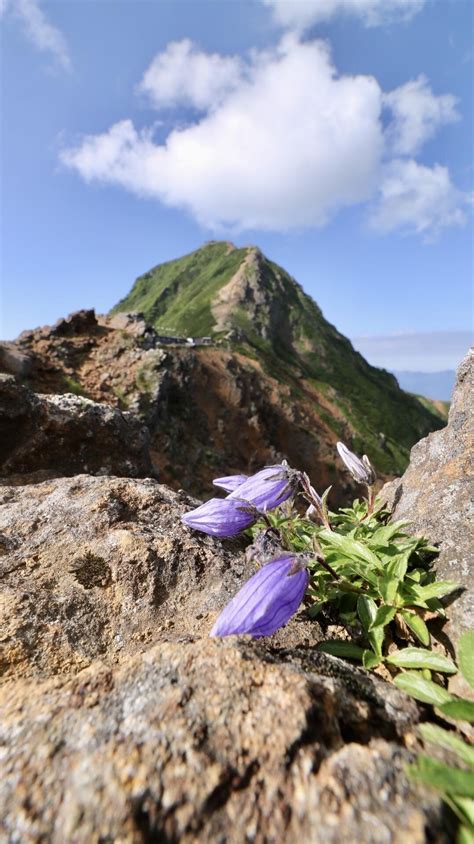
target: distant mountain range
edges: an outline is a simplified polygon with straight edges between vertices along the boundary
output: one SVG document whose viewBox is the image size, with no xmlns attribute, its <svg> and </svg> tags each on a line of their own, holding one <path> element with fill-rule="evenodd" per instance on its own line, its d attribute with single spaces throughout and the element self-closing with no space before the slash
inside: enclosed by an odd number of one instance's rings
<svg viewBox="0 0 474 844">
<path fill-rule="evenodd" d="M 393 371 L 401 388 L 409 392 L 417 394 L 433 400 L 450 401 L 455 381 L 456 374 L 454 370 L 445 370 L 434 372 L 400 371 Z"/>
</svg>

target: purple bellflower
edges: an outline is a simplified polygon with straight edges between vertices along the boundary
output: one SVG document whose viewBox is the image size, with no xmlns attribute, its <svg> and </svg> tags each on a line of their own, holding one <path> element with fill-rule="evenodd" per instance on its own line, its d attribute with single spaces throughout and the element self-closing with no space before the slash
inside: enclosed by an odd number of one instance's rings
<svg viewBox="0 0 474 844">
<path fill-rule="evenodd" d="M 285 555 L 266 564 L 249 579 L 220 614 L 210 633 L 211 637 L 245 634 L 258 638 L 270 635 L 286 623 L 295 614 L 303 599 L 309 580 L 309 574 L 303 562 L 295 555 Z"/>
<path fill-rule="evenodd" d="M 274 509 L 290 497 L 294 493 L 300 474 L 284 463 L 264 468 L 250 477 L 228 496 L 228 498 L 240 498 L 250 502 L 260 511 Z"/>
<path fill-rule="evenodd" d="M 345 465 L 354 479 L 359 483 L 369 486 L 373 485 L 376 479 L 376 474 L 366 454 L 361 459 L 347 448 L 342 442 L 337 442 L 337 448 L 338 452 Z"/>
<path fill-rule="evenodd" d="M 210 535 L 223 538 L 233 536 L 254 524 L 258 517 L 258 511 L 251 503 L 235 498 L 228 497 L 223 499 L 213 498 L 191 511 L 182 516 L 182 521 L 185 525 Z"/>
<path fill-rule="evenodd" d="M 235 490 L 248 479 L 248 475 L 242 475 L 237 474 L 229 476 L 214 479 L 212 483 L 215 486 L 223 489 L 227 492 L 230 493 Z"/>
</svg>

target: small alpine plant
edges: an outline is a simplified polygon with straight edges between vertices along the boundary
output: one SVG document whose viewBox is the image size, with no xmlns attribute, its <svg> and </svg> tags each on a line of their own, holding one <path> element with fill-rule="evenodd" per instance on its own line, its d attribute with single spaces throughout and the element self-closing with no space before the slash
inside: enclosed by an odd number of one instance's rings
<svg viewBox="0 0 474 844">
<path fill-rule="evenodd" d="M 375 472 L 367 456 L 359 457 L 339 441 L 337 451 L 354 480 L 366 488 L 366 498 L 355 500 L 352 507 L 330 512 L 327 505 L 328 489 L 320 496 L 306 473 L 292 468 L 286 462 L 266 467 L 250 476 L 236 475 L 216 479 L 213 484 L 228 493 L 225 497 L 211 499 L 181 517 L 188 527 L 219 538 L 232 537 L 243 532 L 251 540 L 246 557 L 258 569 L 222 611 L 211 631 L 211 636 L 249 635 L 255 638 L 270 635 L 287 623 L 304 603 L 309 618 L 334 619 L 335 613 L 354 641 L 334 640 L 320 643 L 319 648 L 336 655 L 360 659 L 368 669 L 385 662 L 393 670 L 403 667 L 393 649 L 401 641 L 429 647 L 431 639 L 427 621 L 444 614 L 440 599 L 458 587 L 453 581 L 436 582 L 429 565 L 438 551 L 423 539 L 406 535 L 403 522 L 388 523 L 389 514 L 374 497 Z M 421 650 L 420 668 L 429 667 Z M 297 506 L 299 500 L 305 503 L 305 507 Z"/>
<path fill-rule="evenodd" d="M 376 474 L 366 454 L 360 458 L 339 441 L 336 450 L 353 479 L 365 489 L 366 496 L 333 513 L 327 507 L 328 489 L 320 496 L 306 473 L 292 469 L 286 462 L 264 468 L 252 476 L 236 475 L 216 479 L 213 484 L 228 493 L 224 498 L 213 498 L 181 517 L 188 527 L 218 537 L 231 537 L 243 531 L 250 543 L 246 550 L 247 561 L 257 569 L 217 617 L 209 636 L 249 635 L 255 639 L 271 635 L 287 623 L 303 604 L 308 619 L 318 617 L 323 629 L 338 623 L 344 636 L 320 642 L 316 648 L 333 656 L 360 661 L 370 671 L 383 664 L 385 677 L 392 675 L 397 686 L 415 699 L 436 709 L 437 721 L 447 718 L 449 730 L 424 722 L 420 728 L 420 738 L 426 745 L 435 744 L 456 753 L 463 767 L 453 767 L 422 753 L 411 770 L 411 776 L 440 792 L 459 822 L 458 844 L 474 843 L 474 755 L 470 746 L 451 731 L 453 719 L 474 722 L 474 704 L 448 692 L 445 679 L 459 670 L 449 654 L 431 648 L 430 621 L 446 617 L 442 599 L 459 588 L 453 581 L 437 581 L 430 565 L 438 551 L 424 539 L 406 534 L 404 522 L 389 522 L 389 513 L 375 496 Z M 474 634 L 472 630 L 462 643 L 458 662 L 468 682 L 474 686 L 473 650 Z"/>
</svg>

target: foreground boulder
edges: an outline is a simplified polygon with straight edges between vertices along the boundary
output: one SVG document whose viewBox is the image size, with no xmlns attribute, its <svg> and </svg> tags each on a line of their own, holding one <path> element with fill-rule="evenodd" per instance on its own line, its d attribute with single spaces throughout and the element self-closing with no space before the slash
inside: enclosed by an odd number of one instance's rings
<svg viewBox="0 0 474 844">
<path fill-rule="evenodd" d="M 384 487 L 382 494 L 393 511 L 393 519 L 408 520 L 410 532 L 426 536 L 433 542 L 439 544 L 440 553 L 435 565 L 438 578 L 456 581 L 463 591 L 449 607 L 449 622 L 443 629 L 455 646 L 463 631 L 474 627 L 474 592 L 473 588 L 474 552 L 472 541 L 472 526 L 474 514 L 472 491 L 472 480 L 474 472 L 474 350 L 470 349 L 459 368 L 447 427 L 426 437 L 413 447 L 408 468 L 403 476 Z"/>
<path fill-rule="evenodd" d="M 0 478 L 14 478 L 17 483 L 34 482 L 48 477 L 69 476 L 82 472 L 138 477 L 154 476 L 155 472 L 149 455 L 149 432 L 138 419 L 113 407 L 97 403 L 73 394 L 55 395 L 39 395 L 18 384 L 12 376 L 0 374 Z"/>
<path fill-rule="evenodd" d="M 238 542 L 228 542 L 225 548 L 220 541 L 184 529 L 179 518 L 190 505 L 188 499 L 151 480 L 81 476 L 26 486 L 0 487 L 0 574 L 3 596 L 0 606 L 0 666 L 4 677 L 44 676 L 77 672 L 99 658 L 110 665 L 157 642 L 210 628 L 209 613 L 218 612 L 250 571 Z"/>
<path fill-rule="evenodd" d="M 398 691 L 348 668 L 336 677 L 339 661 L 303 651 L 272 651 L 269 645 L 202 640 L 163 644 L 126 660 L 114 671 L 97 662 L 73 679 L 56 678 L 39 684 L 23 681 L 6 685 L 0 698 L 0 741 L 4 748 L 0 786 L 0 812 L 6 841 L 88 844 L 92 841 L 149 842 L 329 842 L 424 842 L 426 826 L 440 827 L 436 801 L 408 783 L 404 769 L 408 756 L 400 737 L 414 723 L 416 710 Z"/>
<path fill-rule="evenodd" d="M 418 715 L 416 705 L 391 685 L 337 659 L 314 651 L 320 627 L 301 612 L 280 632 L 266 641 L 208 639 L 208 633 L 218 613 L 252 569 L 240 541 L 220 541 L 183 528 L 179 517 L 194 502 L 152 480 L 80 476 L 25 486 L 5 486 L 0 489 L 1 660 L 0 711 L 0 840 L 7 842 L 51 842 L 55 844 L 174 842 L 234 844 L 278 842 L 354 843 L 426 842 L 426 829 L 444 829 L 439 801 L 407 780 L 406 769 Z M 442 831 L 432 840 L 449 841 Z"/>
</svg>

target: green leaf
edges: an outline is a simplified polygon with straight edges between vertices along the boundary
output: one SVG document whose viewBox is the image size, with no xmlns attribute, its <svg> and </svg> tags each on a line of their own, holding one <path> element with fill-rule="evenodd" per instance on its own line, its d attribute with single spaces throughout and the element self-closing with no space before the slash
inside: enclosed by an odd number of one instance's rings
<svg viewBox="0 0 474 844">
<path fill-rule="evenodd" d="M 394 680 L 395 685 L 407 694 L 419 701 L 430 704 L 439 708 L 451 701 L 452 697 L 445 689 L 438 684 L 424 678 L 419 672 L 413 671 L 407 671 L 398 675 Z"/>
<path fill-rule="evenodd" d="M 385 636 L 384 629 L 381 625 L 371 630 L 368 635 L 368 639 L 375 653 L 381 658 L 382 654 L 383 645 Z"/>
<path fill-rule="evenodd" d="M 459 641 L 459 665 L 462 674 L 471 687 L 474 688 L 474 630 L 469 630 L 462 634 Z"/>
<path fill-rule="evenodd" d="M 450 581 L 434 581 L 436 582 L 419 587 L 417 587 L 419 591 L 419 597 L 424 601 L 436 597 L 440 598 L 454 591 L 460 587 L 457 583 Z"/>
<path fill-rule="evenodd" d="M 406 624 L 422 644 L 429 647 L 430 643 L 430 634 L 426 625 L 422 618 L 418 614 L 401 609 L 400 614 Z"/>
<path fill-rule="evenodd" d="M 316 618 L 323 608 L 325 604 L 326 603 L 321 601 L 313 604 L 307 610 L 308 615 L 312 618 Z"/>
<path fill-rule="evenodd" d="M 423 723 L 418 727 L 424 741 L 432 743 L 451 751 L 455 753 L 467 764 L 474 768 L 474 747 L 470 746 L 461 738 L 451 731 L 442 728 L 432 723 Z"/>
<path fill-rule="evenodd" d="M 392 522 L 388 525 L 385 525 L 377 529 L 372 535 L 370 539 L 370 544 L 379 547 L 387 546 L 394 537 L 402 533 L 403 529 L 409 522 L 403 521 L 399 521 L 397 522 Z"/>
<path fill-rule="evenodd" d="M 316 649 L 323 652 L 343 658 L 362 660 L 364 652 L 362 648 L 350 642 L 339 640 L 328 640 L 317 644 Z"/>
<path fill-rule="evenodd" d="M 384 628 L 379 626 L 371 629 L 377 617 L 377 605 L 373 599 L 365 595 L 361 595 L 358 599 L 357 604 L 357 611 L 362 625 L 367 635 L 371 646 L 377 656 L 381 657 L 384 638 Z"/>
<path fill-rule="evenodd" d="M 388 662 L 398 667 L 405 668 L 421 669 L 425 668 L 444 673 L 453 674 L 457 672 L 457 668 L 451 659 L 431 650 L 426 650 L 421 648 L 407 647 L 387 657 Z"/>
<path fill-rule="evenodd" d="M 370 670 L 376 667 L 380 662 L 380 657 L 376 655 L 373 651 L 369 650 L 364 650 L 362 660 L 364 668 Z"/>
<path fill-rule="evenodd" d="M 409 770 L 410 776 L 439 791 L 461 797 L 474 797 L 474 773 L 449 766 L 421 753 Z"/>
<path fill-rule="evenodd" d="M 474 831 L 463 825 L 458 829 L 457 840 L 457 844 L 474 844 Z"/>
<path fill-rule="evenodd" d="M 377 609 L 375 618 L 372 622 L 369 629 L 372 630 L 377 627 L 383 627 L 387 625 L 394 617 L 397 611 L 395 607 L 391 607 L 386 605 L 383 605 Z"/>
<path fill-rule="evenodd" d="M 464 720 L 470 723 L 474 723 L 474 703 L 465 699 L 457 698 L 451 698 L 450 701 L 438 706 L 441 712 L 447 716 L 456 720 Z"/>
<path fill-rule="evenodd" d="M 386 566 L 386 572 L 387 576 L 396 578 L 398 581 L 403 580 L 407 571 L 409 557 L 411 553 L 411 549 L 398 555 Z"/>
<path fill-rule="evenodd" d="M 462 816 L 464 821 L 466 821 L 472 826 L 474 832 L 474 800 L 471 798 L 452 796 L 451 799 L 454 804 L 459 811 Z"/>
<path fill-rule="evenodd" d="M 377 605 L 373 599 L 364 595 L 358 597 L 357 605 L 357 609 L 360 620 L 364 630 L 368 633 L 373 622 L 375 621 L 377 613 Z"/>
<path fill-rule="evenodd" d="M 384 601 L 388 604 L 390 604 L 394 602 L 397 592 L 399 583 L 398 579 L 389 575 L 385 575 L 382 577 L 378 578 L 377 585 L 380 593 Z"/>
<path fill-rule="evenodd" d="M 350 537 L 339 534 L 326 529 L 319 533 L 320 540 L 336 549 L 349 559 L 355 558 L 369 564 L 372 568 L 380 569 L 380 562 L 377 556 L 368 548 L 360 542 Z"/>
<path fill-rule="evenodd" d="M 351 582 L 356 578 L 359 578 L 367 583 L 372 587 L 377 588 L 377 575 L 368 567 L 366 563 L 361 563 L 355 560 L 350 561 L 346 560 L 341 562 L 341 558 L 334 559 L 332 555 L 328 554 L 326 557 L 326 561 L 336 568 L 339 574 Z M 339 587 L 342 588 L 341 583 L 339 583 Z"/>
</svg>

